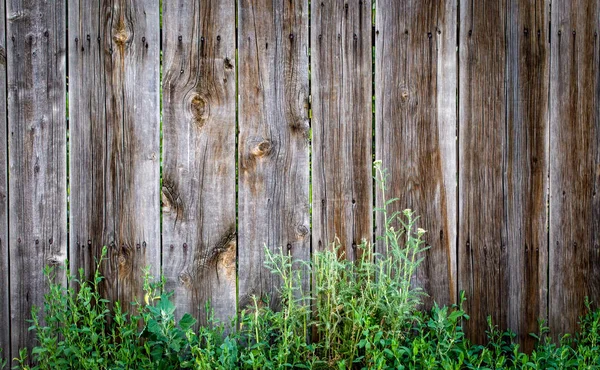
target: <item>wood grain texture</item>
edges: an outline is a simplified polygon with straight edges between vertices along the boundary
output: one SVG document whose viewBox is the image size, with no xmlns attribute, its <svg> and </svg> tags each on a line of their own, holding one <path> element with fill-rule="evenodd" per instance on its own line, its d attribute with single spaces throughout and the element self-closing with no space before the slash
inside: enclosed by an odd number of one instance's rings
<svg viewBox="0 0 600 370">
<path fill-rule="evenodd" d="M 7 47 L 9 166 L 9 201 L 10 205 L 9 232 L 10 295 L 11 303 L 11 353 L 13 357 L 18 355 L 18 349 L 34 345 L 34 332 L 28 331 L 32 305 L 42 307 L 47 285 L 43 272 L 45 266 L 63 267 L 67 256 L 66 113 L 65 1 L 9 0 L 6 4 L 8 42 Z M 64 282 L 64 274 L 57 270 L 56 282 Z"/>
<path fill-rule="evenodd" d="M 278 280 L 264 268 L 264 246 L 275 252 L 281 248 L 297 259 L 308 259 L 310 255 L 309 186 L 308 142 L 309 137 L 308 100 L 308 11 L 307 2 L 299 0 L 281 2 L 240 0 L 238 4 L 239 89 L 239 234 L 238 238 L 239 304 L 241 308 L 251 302 L 251 296 L 274 295 Z M 278 298 L 271 300 L 274 307 L 278 306 Z M 307 288 L 308 278 L 305 274 L 303 282 Z"/>
<path fill-rule="evenodd" d="M 433 299 L 442 304 L 452 304 L 456 298 L 456 240 L 457 208 L 456 174 L 457 170 L 456 133 L 457 114 L 456 107 L 457 64 L 456 47 L 456 30 L 457 4 L 456 0 L 434 1 L 402 1 L 383 0 L 377 2 L 375 30 L 375 75 L 376 157 L 389 172 L 387 198 L 400 198 L 391 208 L 391 212 L 411 208 L 421 217 L 417 225 L 429 231 L 424 239 L 431 248 L 426 253 L 424 262 L 417 271 L 416 284 L 424 289 L 432 297 L 425 302 L 431 306 Z M 378 230 L 383 230 L 384 225 L 383 216 L 379 211 L 376 216 Z M 378 207 L 382 207 L 381 194 L 378 190 L 376 195 Z M 385 253 L 381 248 L 375 247 L 378 252 Z"/>
<path fill-rule="evenodd" d="M 313 201 L 313 232 L 312 241 L 314 250 L 324 250 L 338 237 L 346 257 L 354 259 L 360 250 L 356 248 L 363 240 L 372 241 L 372 80 L 371 5 L 369 1 L 357 0 L 349 1 L 311 1 L 311 51 L 312 104 L 313 152 L 312 161 Z"/>
<path fill-rule="evenodd" d="M 466 310 L 471 317 L 465 328 L 472 341 L 482 343 L 485 338 L 486 317 L 490 314 L 495 325 L 506 327 L 508 306 L 508 263 L 503 174 L 505 170 L 506 108 L 505 84 L 506 74 L 506 20 L 507 0 L 487 0 L 478 2 L 461 2 L 460 12 L 459 59 L 459 212 L 459 290 L 465 290 L 467 295 Z"/>
<path fill-rule="evenodd" d="M 0 114 L 0 347 L 3 351 L 0 355 L 0 360 L 13 358 L 10 355 L 10 308 L 9 301 L 10 297 L 9 286 L 9 251 L 8 228 L 8 184 L 7 157 L 8 153 L 7 148 L 7 119 L 6 114 Z M 0 112 L 6 112 L 6 44 L 6 34 L 5 29 L 6 17 L 0 17 Z M 0 2 L 0 14 L 5 14 L 5 2 Z"/>
<path fill-rule="evenodd" d="M 508 295 L 507 327 L 518 334 L 517 340 L 525 351 L 531 352 L 535 344 L 534 338 L 528 334 L 538 332 L 538 318 L 547 319 L 548 277 L 547 203 L 548 169 L 548 92 L 550 52 L 548 43 L 549 1 L 511 0 L 508 5 L 507 31 L 506 124 L 504 185 L 505 219 L 508 287 L 499 287 Z"/>
<path fill-rule="evenodd" d="M 586 296 L 596 304 L 600 301 L 600 203 L 600 85 L 600 49 L 598 35 L 600 31 L 600 2 L 593 0 L 581 0 L 573 1 L 559 0 L 552 2 L 551 67 L 550 76 L 550 183 L 550 252 L 549 324 L 556 338 L 560 333 L 573 332 L 577 327 L 577 319 L 584 311 L 584 300 Z"/>
<path fill-rule="evenodd" d="M 69 0 L 69 30 L 70 156 L 71 211 L 70 216 L 70 258 L 73 269 L 84 268 L 89 276 L 94 270 L 95 259 L 99 257 L 103 245 L 108 246 L 108 259 L 102 269 L 105 279 L 102 286 L 104 295 L 111 300 L 119 299 L 127 310 L 133 300 L 142 296 L 143 268 L 150 265 L 152 275 L 158 276 L 160 266 L 159 139 L 159 3 L 153 0 L 129 1 L 122 0 L 93 2 L 86 0 Z"/>
<path fill-rule="evenodd" d="M 235 141 L 236 137 L 235 12 L 235 1 L 215 1 L 192 2 L 182 0 L 163 2 L 164 93 L 163 134 L 164 161 L 162 189 L 163 227 L 163 271 L 167 280 L 167 290 L 175 292 L 174 299 L 180 313 L 190 312 L 203 323 L 206 317 L 205 304 L 209 302 L 217 318 L 224 320 L 232 318 L 236 312 L 236 174 Z"/>
<path fill-rule="evenodd" d="M 472 319 L 465 325 L 469 338 L 479 343 L 484 342 L 487 315 L 491 315 L 493 322 L 502 329 L 510 329 L 518 333 L 518 341 L 529 351 L 534 344 L 528 334 L 537 330 L 537 318 L 545 318 L 547 307 L 547 235 L 546 224 L 548 136 L 547 112 L 548 79 L 547 24 L 548 2 L 508 0 L 504 1 L 487 1 L 461 5 L 459 49 L 460 66 L 459 91 L 459 289 L 467 291 L 467 307 Z"/>
</svg>

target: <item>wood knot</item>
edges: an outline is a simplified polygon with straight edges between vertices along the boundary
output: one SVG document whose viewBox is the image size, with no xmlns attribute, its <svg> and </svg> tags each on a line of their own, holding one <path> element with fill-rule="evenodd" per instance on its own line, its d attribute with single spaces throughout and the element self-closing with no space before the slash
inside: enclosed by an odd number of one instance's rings
<svg viewBox="0 0 600 370">
<path fill-rule="evenodd" d="M 256 157 L 264 157 L 269 155 L 272 150 L 272 145 L 271 141 L 267 139 L 261 142 L 251 150 L 251 154 Z"/>
<path fill-rule="evenodd" d="M 203 127 L 205 122 L 208 118 L 210 109 L 207 101 L 204 97 L 199 94 L 192 95 L 190 106 L 191 112 L 194 120 L 199 128 Z"/>
<path fill-rule="evenodd" d="M 306 236 L 309 232 L 308 228 L 304 225 L 300 225 L 296 227 L 296 232 L 299 238 L 302 238 Z"/>
<path fill-rule="evenodd" d="M 178 278 L 180 284 L 186 287 L 191 287 L 192 285 L 192 279 L 191 275 L 187 272 L 184 272 L 180 274 Z"/>
<path fill-rule="evenodd" d="M 226 70 L 230 70 L 233 69 L 233 64 L 232 64 L 230 59 L 229 58 L 225 58 L 224 61 L 224 66 Z"/>
<path fill-rule="evenodd" d="M 124 46 L 128 39 L 129 39 L 129 35 L 126 30 L 124 26 L 123 28 L 119 28 L 119 29 L 113 36 L 113 40 L 117 46 Z"/>
</svg>

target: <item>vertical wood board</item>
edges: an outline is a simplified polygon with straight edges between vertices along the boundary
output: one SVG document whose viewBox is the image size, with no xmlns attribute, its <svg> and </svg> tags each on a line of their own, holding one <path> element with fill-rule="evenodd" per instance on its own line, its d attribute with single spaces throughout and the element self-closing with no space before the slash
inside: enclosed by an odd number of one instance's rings
<svg viewBox="0 0 600 370">
<path fill-rule="evenodd" d="M 598 37 L 600 30 L 600 4 L 594 0 L 582 0 L 572 1 L 561 0 L 552 2 L 551 63 L 550 78 L 550 179 L 550 244 L 549 325 L 556 339 L 561 333 L 572 332 L 577 329 L 578 316 L 585 311 L 585 297 L 596 303 L 600 301 L 600 200 L 598 193 L 600 186 L 600 49 Z"/>
<path fill-rule="evenodd" d="M 188 312 L 199 318 L 202 324 L 206 318 L 205 305 L 208 301 L 216 317 L 228 323 L 236 312 L 236 182 L 235 134 L 236 123 L 235 24 L 235 1 L 217 1 L 191 2 L 182 0 L 163 2 L 164 100 L 163 146 L 164 160 L 162 187 L 163 234 L 163 272 L 167 280 L 167 290 L 175 292 L 174 299 L 180 314 Z"/>
<path fill-rule="evenodd" d="M 241 309 L 249 304 L 253 295 L 260 298 L 266 295 L 274 296 L 279 285 L 278 279 L 264 268 L 264 246 L 274 252 L 280 249 L 298 259 L 306 260 L 310 257 L 309 183 L 308 52 L 308 13 L 307 2 L 299 0 L 281 2 L 240 0 L 238 5 L 239 89 L 239 126 L 238 149 L 239 173 L 239 233 L 238 238 L 239 304 Z M 308 288 L 308 277 L 304 274 L 302 285 Z M 273 296 L 272 307 L 278 306 L 278 298 Z"/>
<path fill-rule="evenodd" d="M 84 268 L 89 276 L 94 272 L 95 261 L 100 255 L 103 246 L 108 246 L 107 260 L 101 269 L 105 279 L 101 287 L 106 298 L 120 301 L 125 309 L 129 311 L 129 303 L 142 297 L 143 268 L 151 265 L 151 275 L 158 276 L 160 270 L 159 137 L 159 5 L 157 1 L 145 0 L 132 2 L 123 0 L 94 2 L 85 0 L 69 0 L 69 32 L 70 162 L 70 250 L 71 266 L 75 269 Z"/>
<path fill-rule="evenodd" d="M 396 198 L 400 199 L 389 207 L 388 214 L 410 208 L 420 217 L 417 225 L 427 230 L 424 239 L 431 247 L 425 254 L 425 259 L 416 274 L 416 284 L 432 296 L 426 300 L 427 305 L 432 305 L 432 298 L 441 304 L 452 304 L 456 298 L 456 247 L 457 201 L 456 174 L 458 169 L 456 133 L 457 115 L 457 69 L 456 38 L 457 4 L 456 0 L 434 1 L 403 1 L 382 0 L 377 2 L 375 29 L 375 76 L 376 158 L 389 173 L 387 199 Z M 385 221 L 382 213 L 376 212 L 377 235 L 383 235 Z M 376 189 L 377 208 L 383 206 L 382 193 Z M 385 253 L 385 246 L 380 241 L 376 246 L 376 252 Z"/>
<path fill-rule="evenodd" d="M 34 342 L 34 332 L 29 331 L 32 305 L 43 307 L 44 294 L 49 286 L 42 270 L 48 265 L 56 268 L 56 283 L 64 282 L 64 274 L 61 270 L 67 257 L 66 120 L 65 2 L 61 0 L 46 2 L 30 0 L 8 0 L 6 6 L 8 43 L 7 48 L 9 188 L 9 235 L 11 357 L 17 356 L 20 348 L 31 347 Z"/>
<path fill-rule="evenodd" d="M 339 0 L 325 2 L 315 1 L 311 2 L 311 76 L 312 82 L 312 166 L 313 198 L 312 202 L 313 226 L 312 242 L 314 250 L 323 250 L 338 238 L 347 258 L 355 259 L 360 249 L 356 248 L 364 240 L 372 242 L 372 85 L 371 2 L 361 0 L 345 1 Z"/>
</svg>

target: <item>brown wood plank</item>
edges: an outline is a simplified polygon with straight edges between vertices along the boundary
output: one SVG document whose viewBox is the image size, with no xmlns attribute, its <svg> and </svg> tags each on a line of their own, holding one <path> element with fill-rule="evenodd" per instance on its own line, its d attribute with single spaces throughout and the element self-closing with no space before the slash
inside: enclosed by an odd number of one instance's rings
<svg viewBox="0 0 600 370">
<path fill-rule="evenodd" d="M 430 306 L 433 299 L 442 304 L 450 304 L 456 300 L 456 243 L 457 201 L 456 178 L 457 169 L 456 140 L 456 125 L 457 121 L 456 102 L 457 69 L 456 40 L 457 0 L 433 1 L 403 1 L 383 0 L 377 2 L 375 29 L 375 75 L 376 157 L 389 172 L 387 198 L 400 198 L 390 209 L 390 213 L 411 207 L 421 218 L 417 225 L 429 231 L 424 239 L 431 248 L 426 253 L 426 258 L 417 272 L 416 283 L 432 296 L 426 303 Z M 376 212 L 377 230 L 384 230 L 383 214 Z M 376 191 L 377 207 L 382 207 L 381 193 Z M 382 246 L 376 246 L 377 253 L 386 253 Z"/>
<path fill-rule="evenodd" d="M 506 272 L 508 279 L 507 294 L 508 298 L 507 327 L 518 334 L 517 338 L 523 349 L 529 352 L 534 349 L 535 341 L 529 334 L 538 332 L 538 318 L 547 319 L 548 249 L 547 231 L 548 131 L 548 86 L 549 60 L 548 28 L 549 2 L 544 0 L 531 1 L 525 0 L 510 0 L 507 23 L 507 62 L 505 163 L 504 180 L 506 247 L 507 259 Z"/>
<path fill-rule="evenodd" d="M 488 314 L 501 329 L 511 329 L 519 334 L 518 340 L 529 350 L 534 345 L 528 333 L 537 331 L 537 319 L 546 316 L 547 280 L 547 236 L 546 223 L 548 134 L 547 121 L 548 69 L 547 36 L 547 21 L 548 3 L 512 0 L 461 4 L 459 48 L 459 244 L 459 289 L 467 292 L 466 308 L 472 318 L 465 326 L 469 337 L 480 344 L 486 340 L 485 330 Z"/>
<path fill-rule="evenodd" d="M 180 0 L 163 2 L 164 98 L 163 148 L 164 160 L 162 190 L 163 230 L 163 271 L 167 280 L 167 290 L 175 292 L 174 298 L 180 315 L 188 311 L 203 322 L 206 317 L 205 304 L 209 301 L 216 318 L 226 320 L 236 314 L 236 236 L 235 141 L 236 137 L 235 12 L 235 1 L 214 1 L 192 2 Z"/>
<path fill-rule="evenodd" d="M 549 324 L 555 336 L 576 330 L 578 316 L 584 313 L 584 300 L 587 295 L 594 304 L 600 302 L 600 204 L 600 140 L 600 49 L 598 35 L 600 31 L 600 3 L 594 0 L 552 1 L 551 67 L 550 76 L 550 220 L 550 257 Z"/>
<path fill-rule="evenodd" d="M 370 1 L 356 0 L 349 1 L 338 0 L 326 2 L 316 1 L 311 2 L 311 54 L 312 102 L 313 154 L 312 158 L 313 190 L 313 249 L 324 250 L 338 237 L 347 257 L 353 259 L 360 250 L 355 247 L 363 240 L 372 241 L 372 82 L 371 5 Z"/>
<path fill-rule="evenodd" d="M 6 92 L 6 34 L 5 30 L 6 16 L 0 17 L 0 113 L 0 153 L 0 349 L 2 349 L 2 353 L 0 353 L 0 361 L 11 359 L 10 352 L 10 310 L 9 301 L 10 297 L 9 286 L 9 269 L 8 210 L 7 147 L 7 141 Z M 5 14 L 5 2 L 0 2 L 0 14 Z"/>
<path fill-rule="evenodd" d="M 42 271 L 46 265 L 63 267 L 67 256 L 66 117 L 65 1 L 8 0 L 6 6 L 8 43 L 7 48 L 9 164 L 10 175 L 9 180 L 9 246 L 11 319 L 11 353 L 13 357 L 18 355 L 18 349 L 34 345 L 34 331 L 28 331 L 32 305 L 43 307 L 44 294 L 47 290 L 47 282 Z M 64 274 L 57 270 L 57 282 L 64 281 Z"/>
<path fill-rule="evenodd" d="M 481 343 L 485 340 L 486 317 L 490 315 L 497 326 L 506 327 L 508 306 L 507 241 L 505 230 L 504 183 L 503 179 L 506 129 L 506 98 L 505 94 L 506 62 L 506 1 L 486 0 L 479 2 L 461 3 L 460 12 L 459 56 L 459 227 L 459 290 L 465 290 L 467 295 L 466 310 L 472 318 L 465 325 L 467 333 L 474 342 Z"/>
<path fill-rule="evenodd" d="M 295 0 L 281 2 L 240 0 L 238 5 L 239 89 L 239 234 L 238 238 L 239 304 L 241 308 L 249 303 L 252 295 L 260 297 L 266 294 L 272 295 L 279 283 L 263 266 L 265 245 L 274 252 L 281 248 L 299 259 L 308 259 L 310 255 L 310 235 L 308 190 L 309 186 L 308 144 L 309 136 L 308 99 L 308 11 L 307 1 Z M 273 299 L 273 306 L 278 306 L 278 299 Z M 309 281 L 305 275 L 305 285 Z"/>
<path fill-rule="evenodd" d="M 108 261 L 103 270 L 105 277 L 103 288 L 107 299 L 118 299 L 125 305 L 142 296 L 142 268 L 150 264 L 152 275 L 157 276 L 160 268 L 159 139 L 159 5 L 157 1 L 145 0 L 132 2 L 123 0 L 98 2 L 69 0 L 69 30 L 70 154 L 71 211 L 70 216 L 71 240 L 70 256 L 73 268 L 85 268 L 88 274 L 93 272 L 94 262 L 104 245 L 109 246 Z"/>
</svg>

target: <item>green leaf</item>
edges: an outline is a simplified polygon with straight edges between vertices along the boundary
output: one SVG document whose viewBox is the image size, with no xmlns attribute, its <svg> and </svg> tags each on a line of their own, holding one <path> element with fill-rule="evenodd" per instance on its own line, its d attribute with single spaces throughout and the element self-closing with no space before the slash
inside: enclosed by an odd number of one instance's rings
<svg viewBox="0 0 600 370">
<path fill-rule="evenodd" d="M 179 324 L 180 328 L 185 331 L 192 327 L 197 321 L 197 320 L 188 313 L 187 313 L 183 315 L 184 316 L 180 319 Z"/>
</svg>

